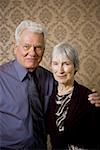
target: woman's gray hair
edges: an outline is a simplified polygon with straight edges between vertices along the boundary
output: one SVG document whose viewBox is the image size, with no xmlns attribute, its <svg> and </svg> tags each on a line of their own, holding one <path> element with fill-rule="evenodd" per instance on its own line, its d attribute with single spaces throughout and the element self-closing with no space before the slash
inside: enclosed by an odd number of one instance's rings
<svg viewBox="0 0 100 150">
<path fill-rule="evenodd" d="M 64 54 L 66 57 L 67 58 L 71 61 L 73 62 L 75 69 L 75 73 L 78 71 L 79 67 L 79 58 L 77 50 L 71 46 L 71 45 L 66 42 L 62 42 L 58 44 L 53 48 L 52 54 L 52 58 L 51 59 L 54 57 L 57 57 L 59 54 L 63 56 Z"/>
<path fill-rule="evenodd" d="M 32 32 L 34 33 L 35 32 L 39 33 L 43 33 L 45 42 L 47 38 L 47 31 L 45 27 L 43 25 L 36 22 L 34 22 L 30 20 L 25 20 L 21 22 L 17 27 L 15 31 L 15 39 L 17 44 L 19 42 L 21 33 L 26 29 L 27 29 Z"/>
</svg>

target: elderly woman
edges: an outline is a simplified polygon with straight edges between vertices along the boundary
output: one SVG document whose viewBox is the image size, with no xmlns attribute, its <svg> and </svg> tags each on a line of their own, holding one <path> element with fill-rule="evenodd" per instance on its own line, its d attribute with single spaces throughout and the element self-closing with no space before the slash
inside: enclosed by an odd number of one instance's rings
<svg viewBox="0 0 100 150">
<path fill-rule="evenodd" d="M 88 95 L 93 92 L 91 90 L 75 81 L 75 75 L 79 68 L 79 60 L 77 51 L 71 46 L 69 44 L 62 42 L 54 47 L 52 54 L 52 58 L 51 62 L 53 74 L 55 79 L 58 83 L 58 87 L 52 95 L 50 99 L 49 105 L 48 108 L 48 131 L 50 135 L 52 147 L 52 149 L 57 149 L 63 150 L 68 149 L 72 150 L 83 149 L 100 149 L 100 143 L 97 137 L 97 134 L 100 135 L 100 125 L 99 121 L 100 113 L 100 107 L 95 107 L 95 105 L 90 103 L 88 100 Z"/>
</svg>

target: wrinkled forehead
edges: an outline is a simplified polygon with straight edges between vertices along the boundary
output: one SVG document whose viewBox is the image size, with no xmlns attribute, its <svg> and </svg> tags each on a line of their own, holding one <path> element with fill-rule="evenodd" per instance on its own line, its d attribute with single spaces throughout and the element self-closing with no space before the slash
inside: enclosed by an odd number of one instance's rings
<svg viewBox="0 0 100 150">
<path fill-rule="evenodd" d="M 72 63 L 73 65 L 73 62 L 64 54 L 59 55 L 61 54 L 57 55 L 59 56 L 54 56 L 52 59 L 51 63 L 63 64 L 66 63 Z"/>
</svg>

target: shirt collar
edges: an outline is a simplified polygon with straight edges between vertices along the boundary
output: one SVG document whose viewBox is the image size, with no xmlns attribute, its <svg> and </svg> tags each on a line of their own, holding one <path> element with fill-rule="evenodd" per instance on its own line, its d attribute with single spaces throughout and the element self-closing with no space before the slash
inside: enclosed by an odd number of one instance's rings
<svg viewBox="0 0 100 150">
<path fill-rule="evenodd" d="M 16 59 L 14 62 L 14 64 L 15 68 L 18 74 L 18 76 L 20 80 L 20 81 L 24 81 L 23 80 L 26 76 L 27 72 L 28 72 L 26 68 L 24 68 L 21 64 L 20 65 Z"/>
</svg>

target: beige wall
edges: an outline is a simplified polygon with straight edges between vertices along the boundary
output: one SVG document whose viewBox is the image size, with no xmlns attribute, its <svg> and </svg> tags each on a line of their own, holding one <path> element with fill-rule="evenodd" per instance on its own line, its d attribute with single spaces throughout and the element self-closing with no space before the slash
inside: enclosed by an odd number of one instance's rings
<svg viewBox="0 0 100 150">
<path fill-rule="evenodd" d="M 76 76 L 77 80 L 79 81 L 90 88 L 94 87 L 98 90 L 100 91 L 100 0 L 0 0 L 0 63 L 2 63 L 9 60 L 14 58 L 13 52 L 14 32 L 16 27 L 22 19 L 31 19 L 35 21 L 42 22 L 47 28 L 49 32 L 48 39 L 46 45 L 46 50 L 41 65 L 42 65 L 48 69 L 50 69 L 50 54 L 52 50 L 52 47 L 59 42 L 65 40 L 72 44 L 78 50 L 80 58 L 80 69 Z"/>
</svg>

